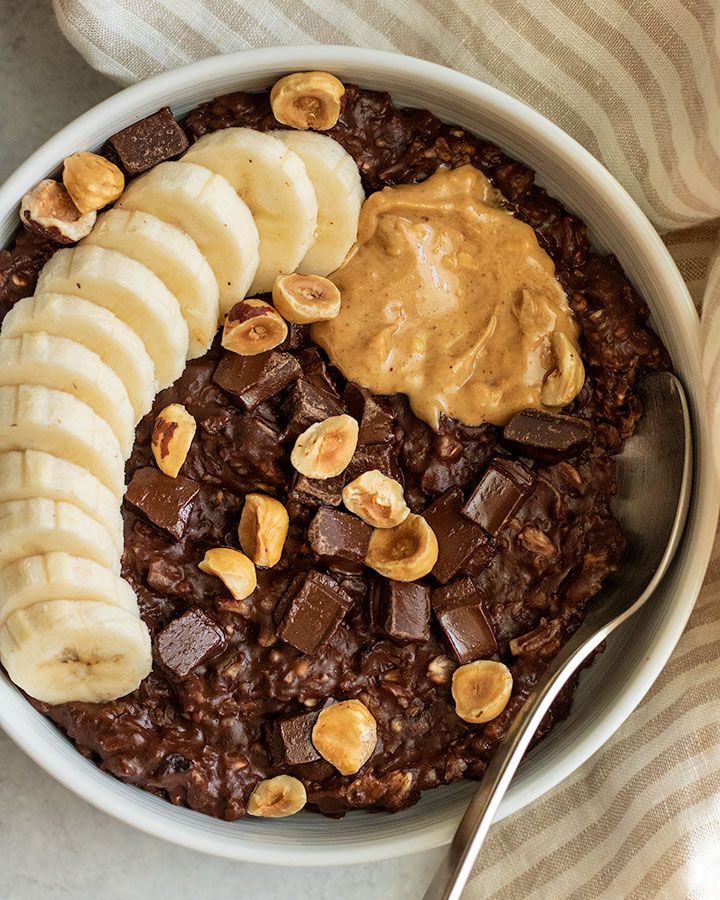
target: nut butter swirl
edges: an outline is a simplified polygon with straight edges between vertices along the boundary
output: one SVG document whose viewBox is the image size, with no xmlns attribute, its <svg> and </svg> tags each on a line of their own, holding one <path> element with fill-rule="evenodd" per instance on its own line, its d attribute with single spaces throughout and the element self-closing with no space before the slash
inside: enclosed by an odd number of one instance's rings
<svg viewBox="0 0 720 900">
<path fill-rule="evenodd" d="M 378 394 L 406 393 L 416 415 L 436 429 L 442 413 L 471 426 L 487 422 L 502 426 L 521 408 L 560 408 L 570 402 L 582 386 L 584 373 L 578 348 L 578 329 L 550 258 L 539 246 L 533 229 L 499 206 L 502 199 L 483 174 L 469 164 L 453 170 L 440 169 L 423 183 L 389 187 L 368 197 L 361 212 L 357 242 L 341 267 L 330 276 L 343 295 L 338 317 L 313 325 L 313 336 L 345 376 Z"/>
</svg>

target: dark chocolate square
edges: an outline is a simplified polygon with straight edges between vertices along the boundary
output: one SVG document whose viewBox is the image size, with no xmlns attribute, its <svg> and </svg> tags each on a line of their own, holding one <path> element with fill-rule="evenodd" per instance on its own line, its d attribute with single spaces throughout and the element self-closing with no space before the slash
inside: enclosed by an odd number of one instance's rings
<svg viewBox="0 0 720 900">
<path fill-rule="evenodd" d="M 350 413 L 359 423 L 358 445 L 377 444 L 393 442 L 394 436 L 394 420 L 391 412 L 384 407 L 364 388 L 351 382 L 345 387 L 344 399 Z"/>
<path fill-rule="evenodd" d="M 317 720 L 320 709 L 266 723 L 264 730 L 264 735 L 270 758 L 275 766 L 296 766 L 316 762 L 321 758 L 311 741 L 312 730 Z"/>
<path fill-rule="evenodd" d="M 190 479 L 180 476 L 173 478 L 152 467 L 143 467 L 135 471 L 125 493 L 125 500 L 142 513 L 152 524 L 168 533 L 177 540 L 182 539 L 192 508 L 192 501 L 199 489 L 198 483 Z"/>
<path fill-rule="evenodd" d="M 430 602 L 430 587 L 419 582 L 400 582 L 383 578 L 379 578 L 374 581 L 370 598 L 371 610 L 371 621 L 374 627 L 385 633 L 389 637 L 400 643 L 428 640 L 429 636 Z"/>
<path fill-rule="evenodd" d="M 330 506 L 334 507 L 340 505 L 342 498 L 342 491 L 345 482 L 343 475 L 325 479 L 314 479 L 295 473 L 288 496 L 290 500 L 309 506 Z"/>
<path fill-rule="evenodd" d="M 454 656 L 460 664 L 491 656 L 498 650 L 493 631 L 484 608 L 483 596 L 470 577 L 459 579 L 433 591 L 431 601 L 435 617 Z"/>
<path fill-rule="evenodd" d="M 224 354 L 213 376 L 213 381 L 249 411 L 278 393 L 301 376 L 301 369 L 296 359 L 288 353 L 271 351 L 253 356 L 242 356 L 228 351 Z"/>
<path fill-rule="evenodd" d="M 282 351 L 289 351 L 298 350 L 308 346 L 311 342 L 310 325 L 293 323 L 287 322 L 288 332 L 288 336 L 278 349 Z"/>
<path fill-rule="evenodd" d="M 201 609 L 194 608 L 186 611 L 166 625 L 158 635 L 155 644 L 156 655 L 164 668 L 171 674 L 180 679 L 185 678 L 196 668 L 218 654 L 224 648 L 226 639 L 223 629 Z"/>
<path fill-rule="evenodd" d="M 301 652 L 310 655 L 315 655 L 325 643 L 329 640 L 352 605 L 352 600 L 330 576 L 315 570 L 311 570 L 295 578 L 276 608 L 275 620 L 278 625 L 277 633 L 280 638 Z"/>
<path fill-rule="evenodd" d="M 164 161 L 177 156 L 186 150 L 189 144 L 189 140 L 167 106 L 157 112 L 136 122 L 110 137 L 108 144 L 126 172 L 130 175 L 137 175 Z"/>
<path fill-rule="evenodd" d="M 342 571 L 349 562 L 351 572 L 357 572 L 364 562 L 373 528 L 355 516 L 339 510 L 323 507 L 317 511 L 308 529 L 308 540 L 317 560 L 332 568 Z"/>
<path fill-rule="evenodd" d="M 300 378 L 293 387 L 288 398 L 284 403 L 283 411 L 287 419 L 287 424 L 282 437 L 295 439 L 312 424 L 343 413 L 343 407 L 335 398 L 326 392 L 321 390 L 303 378 Z"/>
<path fill-rule="evenodd" d="M 370 445 L 358 446 L 344 474 L 346 484 L 353 480 L 366 471 L 377 470 L 388 477 L 402 483 L 402 475 L 392 445 L 387 444 Z"/>
<path fill-rule="evenodd" d="M 575 455 L 590 443 L 594 429 L 590 422 L 573 416 L 553 414 L 541 410 L 527 409 L 515 415 L 504 428 L 503 435 L 504 439 L 525 454 L 542 459 L 553 459 Z"/>
<path fill-rule="evenodd" d="M 339 401 L 340 399 L 335 383 L 331 375 L 327 364 L 317 347 L 313 345 L 302 350 L 297 356 L 298 361 L 302 368 L 304 378 L 318 389 L 325 392 Z"/>
<path fill-rule="evenodd" d="M 534 487 L 535 477 L 532 471 L 518 462 L 498 457 L 491 462 L 462 509 L 462 514 L 482 527 L 492 535 L 496 535 L 517 511 Z"/>
<path fill-rule="evenodd" d="M 447 583 L 459 574 L 466 573 L 471 566 L 474 572 L 479 571 L 493 556 L 494 548 L 484 529 L 461 513 L 464 501 L 462 491 L 457 487 L 453 487 L 440 496 L 424 511 L 423 515 L 437 537 L 439 549 L 438 559 L 431 573 L 440 583 Z"/>
</svg>

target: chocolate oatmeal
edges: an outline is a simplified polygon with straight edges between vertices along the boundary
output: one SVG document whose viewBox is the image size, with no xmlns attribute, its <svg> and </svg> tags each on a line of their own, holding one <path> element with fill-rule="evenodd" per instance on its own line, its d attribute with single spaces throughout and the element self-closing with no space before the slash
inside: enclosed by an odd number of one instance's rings
<svg viewBox="0 0 720 900">
<path fill-rule="evenodd" d="M 156 397 L 152 411 L 141 420 L 127 468 L 122 574 L 136 592 L 153 640 L 153 670 L 134 693 L 109 703 L 34 704 L 63 730 L 86 757 L 120 779 L 194 810 L 232 821 L 247 814 L 250 795 L 264 779 L 291 774 L 306 787 L 307 808 L 334 817 L 356 808 L 396 811 L 414 804 L 424 790 L 464 777 L 479 778 L 545 666 L 576 628 L 606 576 L 620 565 L 625 541 L 610 508 L 617 485 L 614 459 L 642 413 L 634 387 L 641 372 L 668 367 L 667 354 L 646 323 L 648 312 L 614 257 L 601 257 L 590 248 L 583 223 L 534 183 L 532 171 L 494 146 L 421 110 L 396 108 L 388 95 L 347 85 L 338 122 L 327 132 L 357 161 L 366 193 L 426 180 L 441 167 L 475 166 L 519 219 L 531 226 L 553 263 L 577 322 L 586 378 L 581 391 L 561 415 L 522 410 L 505 425 L 465 425 L 442 414 L 435 430 L 415 415 L 405 394 L 377 395 L 343 377 L 312 338 L 309 325 L 291 323 L 283 344 L 256 356 L 240 356 L 215 343 L 207 354 L 191 360 L 178 380 Z M 343 506 L 343 488 L 364 473 L 376 470 L 401 483 L 411 516 L 423 516 L 437 539 L 438 557 L 431 574 L 406 582 L 382 577 L 365 565 L 373 529 Z M 263 494 L 281 501 L 289 516 L 287 540 L 277 565 L 257 568 L 257 588 L 244 599 L 234 599 L 221 579 L 198 567 L 209 549 L 240 547 L 237 527 L 247 494 Z M 164 139 L 175 154 L 207 133 L 237 125 L 264 131 L 278 129 L 268 95 L 237 92 L 200 105 L 183 122 L 184 137 L 162 111 Z M 304 475 L 290 464 L 296 438 L 315 423 L 345 414 L 359 422 L 356 448 L 342 473 L 322 480 Z M 502 661 L 512 675 L 512 691 L 502 711 L 489 721 L 460 719 L 450 688 L 455 669 L 479 659 Z M 376 724 L 368 759 L 352 775 L 320 753 L 323 712 L 345 701 L 359 701 Z M 0 252 L 0 311 L 32 292 L 38 271 L 57 245 L 39 236 L 21 232 L 13 250 Z M 183 404 L 198 428 L 177 478 L 157 470 L 150 443 L 156 416 L 170 404 Z M 565 689 L 542 723 L 539 738 L 569 713 L 574 683 Z M 143 140 L 143 130 L 113 138 L 108 153 L 114 159 Z M 129 176 L 140 170 L 150 151 L 143 143 L 138 164 L 123 166 Z"/>
</svg>

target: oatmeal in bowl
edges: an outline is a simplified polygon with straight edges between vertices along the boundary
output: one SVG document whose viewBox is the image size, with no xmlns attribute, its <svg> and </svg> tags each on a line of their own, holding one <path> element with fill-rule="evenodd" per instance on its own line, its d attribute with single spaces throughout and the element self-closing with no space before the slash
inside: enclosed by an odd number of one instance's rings
<svg viewBox="0 0 720 900">
<path fill-rule="evenodd" d="M 583 222 L 535 182 L 532 170 L 474 132 L 328 71 L 284 72 L 266 90 L 221 94 L 176 117 L 167 106 L 107 136 L 96 153 L 69 153 L 58 176 L 40 181 L 21 201 L 22 229 L 0 259 L 0 504 L 0 658 L 9 677 L 86 758 L 111 776 L 175 804 L 222 820 L 286 818 L 306 810 L 337 819 L 354 810 L 398 812 L 414 806 L 423 793 L 461 779 L 478 779 L 546 665 L 574 632 L 608 575 L 623 565 L 624 538 L 611 506 L 617 489 L 615 459 L 643 413 L 634 389 L 641 374 L 671 367 L 669 355 L 648 323 L 648 310 L 615 257 L 593 250 Z M 538 741 L 571 712 L 577 678 L 561 695 L 542 724 Z"/>
</svg>

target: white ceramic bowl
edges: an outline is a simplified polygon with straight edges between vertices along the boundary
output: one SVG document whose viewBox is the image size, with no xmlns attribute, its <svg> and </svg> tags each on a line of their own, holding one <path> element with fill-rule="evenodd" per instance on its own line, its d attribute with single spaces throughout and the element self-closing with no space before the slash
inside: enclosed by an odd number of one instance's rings
<svg viewBox="0 0 720 900">
<path fill-rule="evenodd" d="M 56 170 L 62 159 L 73 151 L 98 148 L 110 134 L 168 103 L 180 115 L 202 101 L 236 89 L 256 90 L 270 86 L 278 76 L 295 70 L 323 69 L 368 88 L 389 90 L 397 103 L 428 108 L 442 118 L 490 140 L 537 171 L 538 181 L 588 224 L 594 246 L 615 253 L 652 310 L 653 324 L 671 353 L 675 368 L 686 385 L 692 407 L 696 444 L 694 492 L 685 536 L 674 566 L 650 605 L 612 637 L 604 654 L 583 674 L 571 716 L 537 747 L 522 766 L 501 807 L 500 817 L 519 809 L 567 777 L 612 735 L 649 689 L 674 648 L 692 608 L 704 576 L 714 536 L 718 505 L 703 406 L 697 317 L 684 284 L 661 240 L 631 198 L 593 157 L 553 124 L 521 103 L 480 82 L 434 64 L 389 53 L 343 47 L 279 48 L 252 51 L 205 60 L 126 89 L 83 115 L 45 144 L 0 189 L 0 247 L 6 244 L 17 225 L 18 199 L 34 184 Z M 391 816 L 354 812 L 338 822 L 308 813 L 285 820 L 251 820 L 227 824 L 175 806 L 114 780 L 84 759 L 48 721 L 35 712 L 8 680 L 0 676 L 0 725 L 35 761 L 66 786 L 101 809 L 148 832 L 192 848 L 227 857 L 283 865 L 351 864 L 425 850 L 448 841 L 474 786 L 462 783 L 429 791 L 414 808 Z"/>
</svg>

